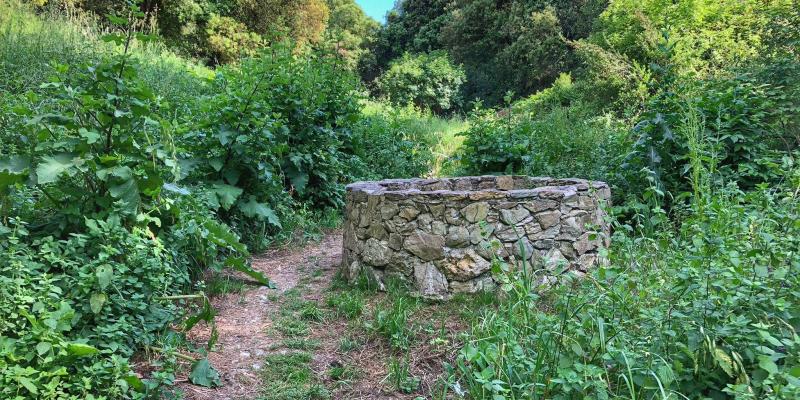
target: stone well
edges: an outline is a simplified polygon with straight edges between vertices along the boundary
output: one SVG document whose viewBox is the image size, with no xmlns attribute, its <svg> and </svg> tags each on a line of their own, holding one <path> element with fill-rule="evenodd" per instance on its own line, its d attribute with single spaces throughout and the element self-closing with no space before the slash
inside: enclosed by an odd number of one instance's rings
<svg viewBox="0 0 800 400">
<path fill-rule="evenodd" d="M 373 182 L 357 182 L 347 186 L 342 269 L 348 279 L 353 280 L 364 273 L 382 283 L 387 276 L 394 275 L 410 281 L 421 295 L 431 298 L 446 298 L 455 293 L 491 290 L 496 286 L 491 271 L 491 261 L 496 258 L 515 265 L 523 257 L 535 268 L 554 274 L 566 269 L 583 272 L 600 262 L 598 249 L 609 245 L 609 230 L 601 204 L 610 199 L 610 189 L 606 183 L 574 179 L 537 178 L 524 176 L 480 176 L 440 179 L 396 179 Z"/>
</svg>

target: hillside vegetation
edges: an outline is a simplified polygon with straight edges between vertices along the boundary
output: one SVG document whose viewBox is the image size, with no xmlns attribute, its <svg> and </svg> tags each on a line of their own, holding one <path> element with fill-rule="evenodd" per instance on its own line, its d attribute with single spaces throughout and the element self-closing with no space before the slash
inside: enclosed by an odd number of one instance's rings
<svg viewBox="0 0 800 400">
<path fill-rule="evenodd" d="M 393 286 L 371 315 L 361 314 L 373 291 L 368 281 L 352 289 L 335 283 L 327 296 L 328 315 L 315 307 L 297 309 L 310 320 L 349 319 L 391 350 L 390 376 L 398 396 L 445 399 L 654 399 L 794 399 L 800 396 L 800 134 L 800 7 L 793 1 L 684 1 L 400 0 L 381 26 L 350 0 L 162 0 L 127 3 L 101 0 L 0 1 L 0 399 L 135 399 L 180 397 L 173 384 L 180 373 L 196 385 L 218 387 L 221 378 L 205 356 L 215 349 L 216 334 L 205 344 L 189 343 L 185 334 L 199 323 L 216 330 L 209 297 L 219 291 L 221 277 L 248 277 L 248 284 L 275 287 L 269 278 L 251 267 L 251 255 L 274 246 L 297 246 L 339 223 L 345 184 L 356 180 L 445 175 L 520 174 L 601 179 L 612 185 L 612 246 L 606 254 L 610 262 L 579 279 L 567 273 L 545 286 L 537 285 L 537 266 L 492 264 L 501 294 L 475 308 L 462 335 L 444 340 L 454 351 L 436 360 L 441 371 L 435 391 L 411 374 L 415 338 L 436 330 L 410 317 L 422 304 Z M 328 390 L 271 392 L 276 377 L 266 377 L 263 397 L 271 399 L 328 398 Z"/>
</svg>

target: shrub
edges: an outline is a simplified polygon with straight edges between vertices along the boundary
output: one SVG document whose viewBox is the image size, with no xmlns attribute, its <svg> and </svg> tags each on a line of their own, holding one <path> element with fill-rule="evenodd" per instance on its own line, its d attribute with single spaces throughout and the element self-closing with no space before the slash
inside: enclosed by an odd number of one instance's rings
<svg viewBox="0 0 800 400">
<path fill-rule="evenodd" d="M 470 115 L 470 128 L 462 134 L 465 138 L 459 157 L 465 172 L 470 174 L 493 173 L 517 173 L 542 176 L 575 177 L 613 181 L 617 167 L 625 154 L 627 135 L 623 122 L 610 115 L 597 115 L 596 110 L 581 102 L 570 102 L 568 93 L 542 92 L 501 111 L 477 109 Z"/>
<path fill-rule="evenodd" d="M 206 29 L 207 40 L 210 54 L 218 63 L 229 63 L 235 61 L 244 56 L 253 56 L 262 44 L 261 38 L 258 34 L 248 31 L 245 25 L 229 17 L 222 17 L 215 15 L 209 19 Z"/>
<path fill-rule="evenodd" d="M 294 212 L 289 208 L 293 202 L 306 203 L 316 208 L 337 207 L 342 204 L 343 183 L 347 181 L 353 160 L 353 127 L 359 118 L 355 79 L 331 59 L 320 56 L 295 55 L 291 46 L 276 46 L 238 65 L 221 69 L 214 83 L 215 95 L 201 99 L 195 114 L 204 116 L 188 129 L 180 139 L 186 151 L 184 165 L 190 182 L 206 187 L 207 204 L 217 211 L 221 217 L 239 227 L 241 232 L 265 232 L 255 226 L 268 227 L 273 234 L 281 228 L 281 217 L 276 211 Z"/>
<path fill-rule="evenodd" d="M 424 176 L 429 170 L 433 155 L 431 151 L 436 139 L 431 127 L 434 117 L 411 107 L 394 107 L 389 104 L 378 104 L 370 105 L 354 131 L 356 148 L 356 153 L 363 165 L 357 173 L 364 179 L 402 178 Z"/>
<path fill-rule="evenodd" d="M 389 68 L 377 81 L 377 88 L 379 92 L 394 104 L 404 105 L 413 104 L 418 107 L 430 109 L 438 113 L 453 110 L 461 105 L 460 87 L 465 81 L 465 75 L 461 66 L 454 66 L 445 52 L 435 52 L 428 54 L 411 55 L 407 53 L 391 64 Z"/>
<path fill-rule="evenodd" d="M 84 398 L 91 393 L 120 398 L 129 394 L 129 389 L 143 384 L 130 370 L 128 359 L 137 348 L 145 344 L 153 344 L 167 324 L 172 321 L 177 311 L 170 302 L 158 301 L 158 297 L 178 293 L 189 285 L 188 270 L 174 262 L 159 240 L 146 230 L 123 228 L 120 219 L 112 217 L 106 221 L 87 219 L 85 232 L 63 240 L 47 237 L 32 241 L 24 224 L 13 225 L 1 236 L 0 255 L 0 341 L 0 392 L 4 398 L 23 398 L 18 396 L 40 396 L 44 398 Z"/>
<path fill-rule="evenodd" d="M 662 225 L 659 235 L 648 237 L 625 233 L 633 228 L 618 225 L 609 252 L 610 266 L 598 268 L 582 280 L 563 276 L 554 286 L 536 286 L 530 267 L 496 268 L 494 274 L 510 275 L 507 297 L 496 311 L 480 316 L 454 366 L 460 387 L 473 398 L 523 398 L 527 396 L 551 398 L 736 398 L 792 399 L 800 395 L 800 344 L 797 333 L 800 323 L 797 305 L 800 298 L 796 288 L 800 285 L 798 203 L 797 192 L 762 190 L 747 195 L 730 188 L 713 194 L 702 209 L 696 208 L 677 233 Z"/>
<path fill-rule="evenodd" d="M 19 133 L 1 137 L 13 141 L 15 154 L 3 154 L 0 160 L 0 285 L 3 291 L 0 330 L 1 397 L 89 398 L 96 395 L 112 398 L 143 397 L 172 377 L 168 371 L 155 372 L 146 382 L 131 374 L 128 359 L 138 347 L 152 344 L 181 313 L 165 296 L 191 290 L 190 274 L 199 275 L 201 268 L 226 266 L 244 272 L 265 285 L 269 281 L 246 264 L 247 250 L 227 227 L 197 210 L 179 211 L 173 207 L 182 203 L 174 198 L 187 192 L 176 184 L 182 178 L 176 152 L 173 121 L 167 119 L 163 101 L 138 77 L 139 67 L 130 53 L 134 33 L 124 18 L 111 18 L 125 31 L 106 35 L 103 39 L 121 46 L 123 51 L 71 73 L 68 65 L 54 64 L 55 76 L 40 87 L 51 99 L 35 108 L 30 101 L 39 98 L 34 94 L 16 97 L 11 119 L 26 117 Z M 213 316 L 206 300 L 203 311 L 185 324 L 186 329 Z M 193 245 L 178 243 L 192 234 Z M 204 298 L 201 294 L 183 298 Z"/>
<path fill-rule="evenodd" d="M 769 82 L 777 76 L 769 74 L 766 80 L 756 72 L 747 72 L 721 78 L 698 81 L 679 80 L 651 100 L 634 129 L 637 139 L 624 167 L 629 171 L 628 182 L 642 187 L 653 181 L 658 189 L 673 197 L 682 197 L 689 189 L 689 181 L 684 179 L 688 171 L 692 144 L 686 133 L 697 135 L 703 158 L 716 160 L 717 164 L 710 166 L 717 180 L 737 183 L 741 188 L 751 189 L 760 183 L 778 183 L 784 179 L 774 168 L 786 154 L 800 146 L 800 138 L 793 131 L 793 111 L 797 106 L 797 97 L 785 95 L 799 89 L 796 81 L 786 85 Z"/>
</svg>

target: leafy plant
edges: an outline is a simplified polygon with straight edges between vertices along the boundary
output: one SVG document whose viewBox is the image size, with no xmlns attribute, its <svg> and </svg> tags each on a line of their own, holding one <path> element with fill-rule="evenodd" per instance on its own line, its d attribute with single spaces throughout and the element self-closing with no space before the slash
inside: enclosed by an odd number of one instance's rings
<svg viewBox="0 0 800 400">
<path fill-rule="evenodd" d="M 570 275 L 561 276 L 555 284 L 539 285 L 535 266 L 519 265 L 494 271 L 507 278 L 506 295 L 498 309 L 478 317 L 453 368 L 458 387 L 473 397 L 516 398 L 536 397 L 559 398 L 593 397 L 662 398 L 748 396 L 779 399 L 795 398 L 800 391 L 796 355 L 798 314 L 790 304 L 797 304 L 798 269 L 797 200 L 796 192 L 763 190 L 746 194 L 732 188 L 700 189 L 700 198 L 678 232 L 673 232 L 664 224 L 656 235 L 640 236 L 629 226 L 617 225 L 609 253 L 610 264 L 577 281 Z"/>
<path fill-rule="evenodd" d="M 268 279 L 247 265 L 247 249 L 230 229 L 202 211 L 176 208 L 188 191 L 176 183 L 182 178 L 174 138 L 174 122 L 166 117 L 163 103 L 138 76 L 138 66 L 130 51 L 134 45 L 152 39 L 133 30 L 129 19 L 112 15 L 108 18 L 122 31 L 102 37 L 121 48 L 119 52 L 72 73 L 68 65 L 54 64 L 55 76 L 41 87 L 52 99 L 38 109 L 16 107 L 14 114 L 27 117 L 16 139 L 18 155 L 4 155 L 0 163 L 0 216 L 1 256 L 4 266 L 0 278 L 4 282 L 3 323 L 0 329 L 3 397 L 38 396 L 45 398 L 136 397 L 151 396 L 175 378 L 168 370 L 155 372 L 145 380 L 133 374 L 127 360 L 142 346 L 153 348 L 167 327 L 183 313 L 173 301 L 203 299 L 199 312 L 186 318 L 185 330 L 201 321 L 212 322 L 213 312 L 205 295 L 181 295 L 191 287 L 191 276 L 206 267 L 229 267 L 245 273 L 262 284 L 270 285 Z M 127 14 L 133 19 L 144 15 L 133 5 Z"/>
<path fill-rule="evenodd" d="M 420 379 L 411 375 L 409 369 L 410 369 L 408 359 L 400 359 L 392 358 L 388 365 L 389 378 L 396 390 L 398 390 L 404 393 L 411 393 L 417 390 L 420 384 Z"/>
<path fill-rule="evenodd" d="M 270 50 L 261 52 L 258 57 L 243 61 L 241 66 L 223 69 L 215 81 L 216 95 L 202 100 L 197 114 L 206 116 L 195 127 L 186 131 L 180 139 L 189 152 L 185 161 L 190 180 L 205 187 L 206 203 L 241 231 L 276 232 L 282 227 L 278 210 L 289 209 L 294 202 L 308 202 L 317 207 L 342 205 L 342 183 L 350 168 L 351 127 L 358 118 L 353 80 L 342 78 L 335 63 L 293 54 L 290 46 L 276 46 Z"/>
<path fill-rule="evenodd" d="M 393 61 L 389 68 L 377 81 L 377 90 L 391 102 L 401 106 L 410 104 L 439 113 L 450 111 L 457 108 L 461 105 L 461 87 L 465 80 L 465 75 L 461 67 L 453 65 L 446 52 L 434 52 L 429 54 L 411 55 L 407 53 L 397 60 Z"/>
</svg>

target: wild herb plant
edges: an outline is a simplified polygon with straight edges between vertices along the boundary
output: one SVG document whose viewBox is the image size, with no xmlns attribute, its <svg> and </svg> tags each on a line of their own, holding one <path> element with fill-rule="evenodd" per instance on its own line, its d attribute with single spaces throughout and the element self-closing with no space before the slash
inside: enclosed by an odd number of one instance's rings
<svg viewBox="0 0 800 400">
<path fill-rule="evenodd" d="M 797 261 L 800 250 L 798 215 L 800 203 L 795 184 L 773 188 L 763 185 L 757 191 L 743 192 L 733 185 L 710 185 L 716 161 L 706 145 L 707 133 L 701 130 L 694 110 L 688 108 L 683 132 L 691 146 L 691 209 L 677 230 L 664 218 L 655 232 L 646 234 L 617 222 L 608 264 L 579 279 L 567 273 L 556 281 L 539 286 L 541 269 L 524 263 L 509 267 L 495 266 L 505 293 L 497 310 L 479 315 L 453 368 L 453 391 L 465 393 L 474 398 L 514 399 L 543 398 L 723 398 L 728 397 L 790 399 L 800 395 L 800 361 L 798 357 L 798 313 L 800 266 Z M 795 175 L 796 166 L 791 162 L 784 164 L 786 175 Z"/>
<path fill-rule="evenodd" d="M 0 204 L 3 208 L 0 224 L 4 320 L 0 333 L 1 394 L 5 397 L 84 398 L 88 396 L 139 397 L 154 395 L 163 383 L 170 383 L 170 374 L 155 374 L 146 381 L 132 373 L 127 359 L 143 345 L 154 350 L 163 331 L 183 313 L 173 302 L 201 299 L 200 311 L 186 319 L 183 327 L 188 330 L 202 319 L 210 323 L 214 315 L 204 295 L 182 293 L 191 290 L 190 276 L 209 266 L 227 266 L 246 273 L 265 285 L 270 281 L 247 265 L 247 250 L 229 228 L 203 213 L 183 212 L 175 207 L 186 190 L 175 184 L 180 178 L 172 122 L 162 114 L 161 101 L 137 76 L 137 66 L 129 51 L 135 38 L 139 42 L 151 39 L 132 30 L 129 19 L 143 16 L 134 6 L 126 17 L 109 16 L 122 32 L 105 35 L 104 39 L 121 47 L 117 54 L 68 74 L 69 66 L 54 64 L 55 77 L 42 88 L 53 100 L 38 110 L 19 108 L 15 114 L 27 116 L 14 154 L 4 154 L 0 164 Z M 187 225 L 195 225 L 194 232 L 204 243 L 192 247 L 202 256 L 214 257 L 213 263 L 193 262 L 177 243 L 190 232 Z M 203 358 L 195 363 L 191 380 L 199 384 L 213 384 L 213 370 Z"/>
</svg>

